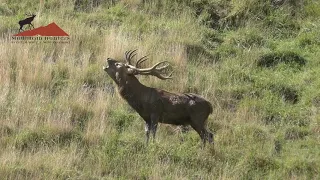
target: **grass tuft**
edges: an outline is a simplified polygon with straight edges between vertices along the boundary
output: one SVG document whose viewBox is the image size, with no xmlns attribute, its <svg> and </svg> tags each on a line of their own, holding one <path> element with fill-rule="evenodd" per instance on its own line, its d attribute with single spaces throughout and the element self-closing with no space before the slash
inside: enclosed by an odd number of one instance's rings
<svg viewBox="0 0 320 180">
<path fill-rule="evenodd" d="M 307 60 L 296 53 L 294 52 L 289 51 L 285 52 L 279 52 L 269 53 L 262 56 L 260 58 L 257 62 L 257 65 L 260 67 L 274 67 L 279 64 L 282 63 L 288 64 L 290 66 L 298 68 L 304 67 L 307 61 Z"/>
</svg>

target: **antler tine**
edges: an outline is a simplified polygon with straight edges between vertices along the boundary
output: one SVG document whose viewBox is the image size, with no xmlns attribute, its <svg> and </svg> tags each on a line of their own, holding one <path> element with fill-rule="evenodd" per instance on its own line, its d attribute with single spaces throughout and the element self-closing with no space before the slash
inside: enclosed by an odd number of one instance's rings
<svg viewBox="0 0 320 180">
<path fill-rule="evenodd" d="M 162 62 L 162 63 L 166 62 L 167 64 L 163 66 L 158 68 L 157 66 L 156 69 L 158 70 L 162 70 L 166 68 L 170 65 L 167 61 L 166 61 Z"/>
<path fill-rule="evenodd" d="M 140 75 L 152 75 L 158 77 L 160 79 L 164 80 L 168 79 L 172 79 L 172 76 L 173 72 L 172 72 L 167 76 L 165 76 L 161 74 L 158 72 L 154 72 L 150 73 L 140 73 Z"/>
<path fill-rule="evenodd" d="M 151 68 L 150 73 L 150 74 L 155 76 L 162 80 L 171 79 L 172 77 L 173 72 L 171 72 L 168 76 L 164 76 L 161 72 L 161 70 L 168 68 L 170 65 L 171 64 L 167 61 L 164 61 L 160 62 L 156 64 Z M 163 63 L 165 63 L 167 64 L 161 67 L 157 67 L 161 64 Z"/>
<path fill-rule="evenodd" d="M 134 57 L 138 54 L 134 53 L 132 56 L 130 53 L 130 57 L 129 57 L 131 61 L 133 58 Z"/>
<path fill-rule="evenodd" d="M 136 63 L 136 67 L 140 67 L 138 66 L 149 58 L 147 58 L 148 55 L 145 56 L 139 59 Z"/>
<path fill-rule="evenodd" d="M 169 65 L 169 63 L 168 61 L 164 61 L 160 62 L 156 64 L 152 67 L 151 66 L 150 70 L 155 70 L 153 69 L 160 70 L 161 70 L 168 67 Z M 158 64 L 159 65 L 163 63 L 168 63 L 168 64 L 165 65 L 165 66 L 157 68 Z"/>
<path fill-rule="evenodd" d="M 129 51 L 131 50 L 125 52 L 125 59 L 128 59 L 128 53 L 132 51 Z"/>
<path fill-rule="evenodd" d="M 138 50 L 136 48 L 135 50 L 131 51 L 133 50 L 126 51 L 125 53 L 126 57 L 125 55 L 126 59 L 127 62 L 129 66 L 130 64 L 131 66 L 131 61 L 134 56 L 136 56 L 136 53 L 134 53 Z"/>
<path fill-rule="evenodd" d="M 136 68 L 137 74 L 144 75 L 152 75 L 158 77 L 158 78 L 163 80 L 167 79 L 171 79 L 172 77 L 173 72 L 171 72 L 168 76 L 164 76 L 161 71 L 162 70 L 163 70 L 169 67 L 170 65 L 171 64 L 167 61 L 163 61 L 158 63 L 157 63 L 153 66 L 151 68 L 147 68 L 143 69 Z M 158 66 L 163 63 L 167 63 L 167 64 L 161 67 L 158 67 Z"/>
<path fill-rule="evenodd" d="M 145 72 L 149 72 L 156 69 L 157 70 L 161 70 L 169 66 L 169 62 L 167 61 L 161 61 L 163 62 L 159 62 L 150 68 L 140 69 L 139 68 L 139 72 L 144 73 Z M 158 64 L 159 65 L 163 63 L 168 63 L 168 64 L 162 67 L 157 68 Z"/>
<path fill-rule="evenodd" d="M 153 75 L 159 78 L 160 79 L 164 80 L 168 79 L 172 79 L 172 76 L 173 72 L 172 72 L 167 76 L 162 75 L 162 74 L 157 71 L 158 72 L 154 72 L 150 74 Z"/>
<path fill-rule="evenodd" d="M 162 80 L 168 79 L 172 79 L 172 76 L 173 72 L 172 72 L 167 76 L 166 77 L 161 75 L 160 73 L 160 76 L 164 79 Z M 161 78 L 160 77 L 160 79 L 161 79 Z"/>
<path fill-rule="evenodd" d="M 137 51 L 137 49 L 134 50 L 129 54 L 129 57 L 131 60 L 137 54 L 135 53 Z M 134 53 L 134 54 L 133 53 Z M 133 54 L 133 55 L 132 54 Z"/>
</svg>

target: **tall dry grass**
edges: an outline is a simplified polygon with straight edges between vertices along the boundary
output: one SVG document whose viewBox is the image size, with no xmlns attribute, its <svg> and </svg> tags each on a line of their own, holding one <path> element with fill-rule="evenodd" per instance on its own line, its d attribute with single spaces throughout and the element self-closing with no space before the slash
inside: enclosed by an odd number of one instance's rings
<svg viewBox="0 0 320 180">
<path fill-rule="evenodd" d="M 28 1 L 18 4 L 14 1 L 0 3 L 0 11 L 5 23 L 1 26 L 0 61 L 0 177 L 6 179 L 187 179 L 300 179 L 319 178 L 319 142 L 318 81 L 319 64 L 317 59 L 319 46 L 317 39 L 319 32 L 315 27 L 319 22 L 315 20 L 317 4 L 308 2 L 303 6 L 296 7 L 288 1 L 279 9 L 268 2 L 254 1 L 243 2 L 214 0 L 206 2 L 154 1 L 146 2 L 125 0 L 116 2 L 114 6 L 108 2 L 95 6 L 84 0 L 77 10 L 73 1 L 41 1 L 37 5 Z M 117 93 L 114 84 L 102 69 L 107 57 L 124 61 L 124 51 L 137 49 L 138 57 L 149 55 L 149 60 L 143 65 L 150 66 L 160 61 L 167 60 L 172 64 L 174 71 L 172 80 L 163 81 L 153 77 L 139 76 L 140 83 L 174 92 L 194 92 L 203 96 L 213 104 L 214 110 L 208 121 L 208 128 L 215 132 L 215 147 L 209 146 L 202 149 L 198 135 L 192 130 L 184 134 L 167 125 L 160 125 L 155 143 L 145 145 L 144 122 Z M 70 43 L 11 43 L 8 37 L 16 32 L 18 19 L 24 18 L 21 8 L 32 3 L 29 10 L 38 13 L 34 23 L 36 27 L 55 22 L 70 35 Z M 282 61 L 271 67 L 257 66 L 258 62 L 263 62 L 263 58 L 272 55 L 276 60 L 279 53 Z M 225 17 L 216 23 L 210 20 L 216 12 Z M 308 60 L 304 66 L 296 66 L 295 61 L 302 57 Z M 295 18 L 288 16 L 297 7 Z M 269 14 L 258 14 L 267 7 Z M 291 56 L 293 51 L 298 56 Z"/>
</svg>

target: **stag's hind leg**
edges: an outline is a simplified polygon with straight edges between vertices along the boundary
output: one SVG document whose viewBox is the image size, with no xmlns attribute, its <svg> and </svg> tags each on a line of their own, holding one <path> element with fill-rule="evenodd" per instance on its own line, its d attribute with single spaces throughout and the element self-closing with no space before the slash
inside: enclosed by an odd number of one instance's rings
<svg viewBox="0 0 320 180">
<path fill-rule="evenodd" d="M 205 126 L 206 126 L 205 122 L 207 118 L 203 118 L 199 117 L 200 118 L 194 117 L 192 117 L 191 120 L 191 124 L 190 124 L 194 130 L 198 133 L 200 137 L 203 142 L 204 146 L 206 142 L 207 141 L 212 144 L 214 144 L 214 134 L 207 130 Z M 198 120 L 201 119 L 205 119 L 201 121 Z"/>
<path fill-rule="evenodd" d="M 214 144 L 214 134 L 207 130 L 207 139 L 210 144 Z"/>
<path fill-rule="evenodd" d="M 199 135 L 204 145 L 206 142 L 206 132 L 205 128 L 201 125 L 193 123 L 192 122 L 191 126 Z"/>
</svg>

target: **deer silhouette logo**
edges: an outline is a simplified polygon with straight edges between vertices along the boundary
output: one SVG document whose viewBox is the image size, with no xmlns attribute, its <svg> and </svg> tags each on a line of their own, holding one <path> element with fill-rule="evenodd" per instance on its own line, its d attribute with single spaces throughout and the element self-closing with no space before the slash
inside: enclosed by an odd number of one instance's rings
<svg viewBox="0 0 320 180">
<path fill-rule="evenodd" d="M 33 24 L 31 23 L 34 19 L 36 16 L 37 15 L 31 14 L 26 14 L 27 16 L 31 16 L 23 20 L 19 21 L 19 23 L 20 27 L 19 32 L 21 31 L 25 31 L 21 28 L 23 28 L 23 26 L 28 24 L 30 28 L 30 25 L 34 28 Z"/>
</svg>

